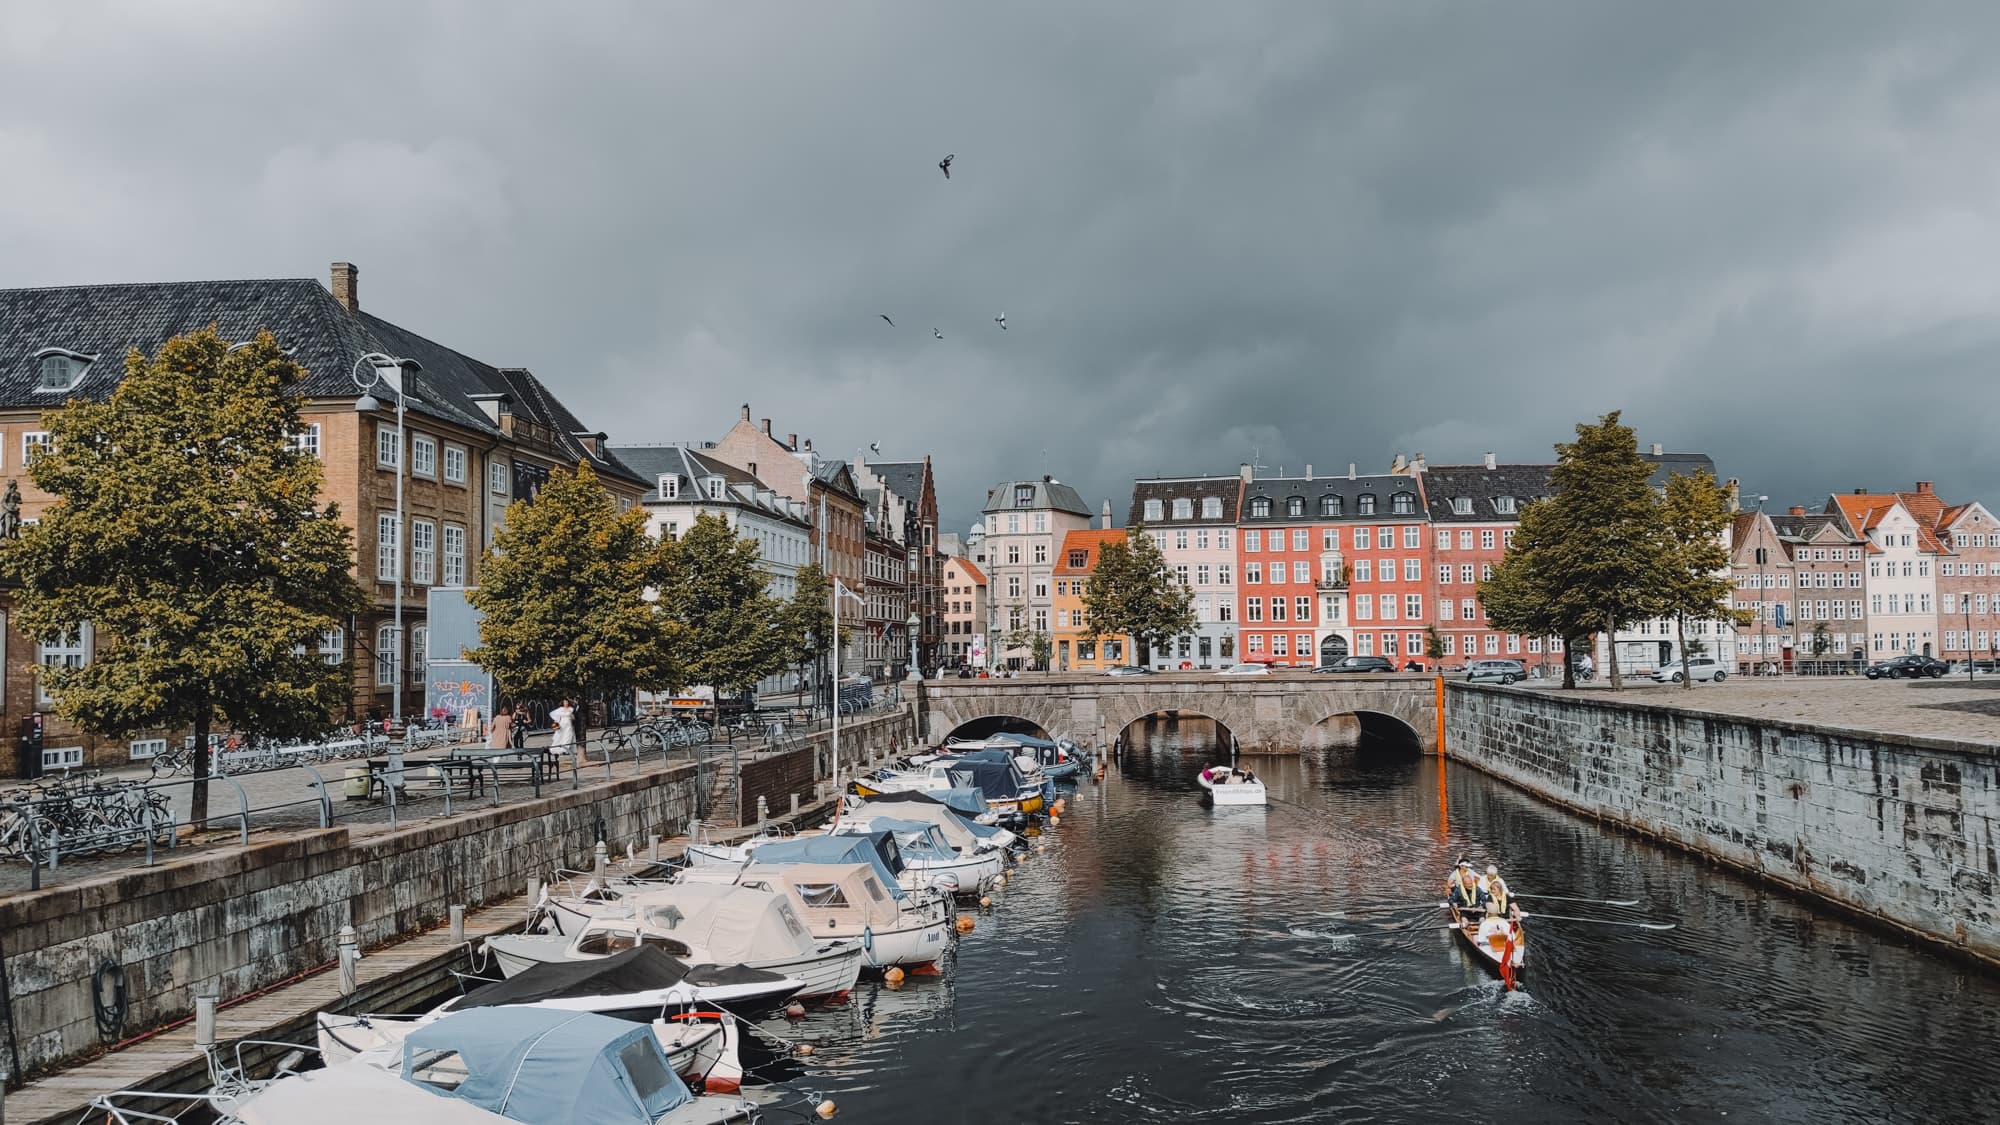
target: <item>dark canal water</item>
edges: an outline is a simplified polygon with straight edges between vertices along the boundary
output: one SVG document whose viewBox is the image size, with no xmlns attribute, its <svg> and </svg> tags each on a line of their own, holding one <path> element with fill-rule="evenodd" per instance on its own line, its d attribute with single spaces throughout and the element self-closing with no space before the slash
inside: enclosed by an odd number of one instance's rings
<svg viewBox="0 0 2000 1125">
<path fill-rule="evenodd" d="M 1440 816 L 1437 762 L 1346 752 L 1247 761 L 1273 789 L 1270 809 L 1204 809 L 1191 782 L 1207 751 L 1158 737 L 1070 798 L 1069 812 L 964 940 L 948 974 L 893 990 L 866 982 L 850 1002 L 771 1029 L 817 1046 L 791 1085 L 835 1099 L 842 1120 L 888 1122 L 1256 1122 L 1397 1121 L 1960 1122 L 2000 1120 L 2000 979 L 1918 950 L 1632 837 L 1607 833 L 1467 770 L 1445 765 L 1446 809 Z M 1459 855 L 1499 863 L 1517 891 L 1646 901 L 1646 908 L 1547 907 L 1552 913 L 1677 920 L 1668 934 L 1560 922 L 1535 923 L 1524 990 L 1509 994 L 1443 930 L 1439 910 L 1393 908 L 1435 902 L 1447 867 Z"/>
</svg>

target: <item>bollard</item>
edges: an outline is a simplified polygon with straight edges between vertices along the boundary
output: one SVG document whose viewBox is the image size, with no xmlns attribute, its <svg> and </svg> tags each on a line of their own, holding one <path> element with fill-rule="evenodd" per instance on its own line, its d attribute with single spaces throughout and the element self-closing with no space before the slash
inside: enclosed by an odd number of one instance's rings
<svg viewBox="0 0 2000 1125">
<path fill-rule="evenodd" d="M 344 995 L 352 995 L 358 987 L 358 961 L 360 957 L 356 933 L 350 923 L 342 927 L 338 936 L 339 990 Z"/>
<path fill-rule="evenodd" d="M 799 813 L 801 802 L 799 793 L 795 792 L 790 795 L 790 812 L 794 817 Z"/>
<path fill-rule="evenodd" d="M 659 834 L 650 835 L 650 862 L 659 863 L 662 859 L 661 850 L 662 838 Z M 0 1125 L 5 1125 L 1 1121 Z"/>
<path fill-rule="evenodd" d="M 455 947 L 465 944 L 465 906 L 460 904 L 455 904 L 449 907 L 450 931 L 451 944 Z"/>
<path fill-rule="evenodd" d="M 760 795 L 757 799 L 756 809 L 757 817 L 757 822 L 761 830 L 768 819 L 768 806 L 766 797 Z"/>
<path fill-rule="evenodd" d="M 195 1039 L 197 1048 L 205 1054 L 213 1049 L 216 1043 L 216 1018 L 218 997 L 214 995 L 196 996 L 195 1003 Z"/>
<path fill-rule="evenodd" d="M 599 839 L 594 850 L 594 879 L 601 886 L 605 884 L 608 868 L 608 847 L 603 840 Z"/>
<path fill-rule="evenodd" d="M 687 834 L 690 843 L 702 842 L 702 834 L 701 820 L 697 817 L 689 819 L 686 830 Z"/>
<path fill-rule="evenodd" d="M 529 879 L 527 890 L 527 897 L 531 906 L 540 903 L 543 897 L 543 883 L 539 877 Z"/>
</svg>

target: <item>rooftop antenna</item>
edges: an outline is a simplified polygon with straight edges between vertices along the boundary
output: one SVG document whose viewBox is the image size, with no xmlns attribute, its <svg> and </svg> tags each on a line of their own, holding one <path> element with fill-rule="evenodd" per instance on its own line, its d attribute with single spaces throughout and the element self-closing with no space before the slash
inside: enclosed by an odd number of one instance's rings
<svg viewBox="0 0 2000 1125">
<path fill-rule="evenodd" d="M 1261 445 L 1253 445 L 1251 464 L 1253 473 L 1263 470 L 1268 467 L 1261 462 Z"/>
</svg>

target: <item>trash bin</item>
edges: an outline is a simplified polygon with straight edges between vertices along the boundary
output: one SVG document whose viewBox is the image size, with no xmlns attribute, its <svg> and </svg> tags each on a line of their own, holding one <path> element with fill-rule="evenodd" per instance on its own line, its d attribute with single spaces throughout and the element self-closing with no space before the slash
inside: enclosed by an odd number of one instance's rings
<svg viewBox="0 0 2000 1125">
<path fill-rule="evenodd" d="M 344 797 L 349 800 L 366 798 L 369 794 L 369 770 L 365 767 L 351 767 L 345 770 L 345 779 L 342 787 Z"/>
</svg>

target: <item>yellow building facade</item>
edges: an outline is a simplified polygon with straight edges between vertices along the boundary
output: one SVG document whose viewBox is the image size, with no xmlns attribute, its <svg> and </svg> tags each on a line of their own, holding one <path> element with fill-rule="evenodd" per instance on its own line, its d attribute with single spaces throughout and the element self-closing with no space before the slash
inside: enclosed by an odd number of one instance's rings
<svg viewBox="0 0 2000 1125">
<path fill-rule="evenodd" d="M 1097 562 L 1100 549 L 1109 542 L 1123 542 L 1127 533 L 1122 530 L 1079 530 L 1067 532 L 1061 545 L 1051 575 L 1054 586 L 1052 605 L 1054 611 L 1053 662 L 1056 671 L 1100 671 L 1128 663 L 1130 656 L 1129 638 L 1123 635 L 1090 635 L 1084 607 L 1084 590 Z"/>
</svg>

